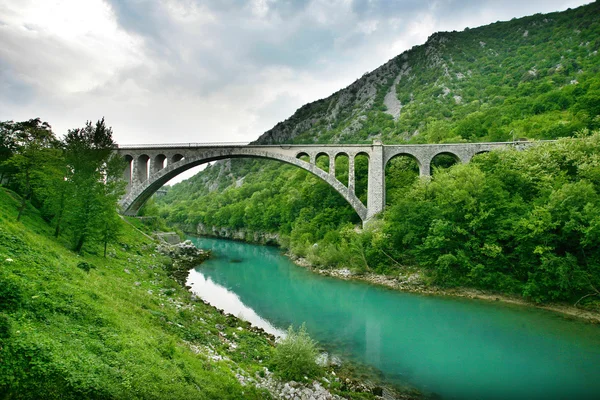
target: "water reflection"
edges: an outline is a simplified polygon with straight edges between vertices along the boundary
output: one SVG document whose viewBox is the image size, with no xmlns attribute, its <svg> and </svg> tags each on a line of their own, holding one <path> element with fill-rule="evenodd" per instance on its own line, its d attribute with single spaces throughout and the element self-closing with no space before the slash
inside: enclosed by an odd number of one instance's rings
<svg viewBox="0 0 600 400">
<path fill-rule="evenodd" d="M 261 328 L 267 332 L 276 336 L 281 337 L 285 336 L 285 332 L 276 328 L 266 320 L 262 318 L 251 308 L 245 305 L 235 293 L 228 290 L 224 287 L 214 283 L 211 279 L 204 276 L 200 270 L 192 270 L 186 284 L 192 287 L 191 291 L 212 305 L 245 321 L 249 322 L 254 326 Z"/>
</svg>

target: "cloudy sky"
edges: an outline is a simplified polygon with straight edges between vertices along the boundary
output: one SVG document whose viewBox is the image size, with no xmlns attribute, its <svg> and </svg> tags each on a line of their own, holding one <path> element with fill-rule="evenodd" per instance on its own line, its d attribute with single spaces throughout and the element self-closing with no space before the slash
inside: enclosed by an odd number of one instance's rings
<svg viewBox="0 0 600 400">
<path fill-rule="evenodd" d="M 250 141 L 289 116 L 302 104 L 327 96 L 412 46 L 424 43 L 429 35 L 439 30 L 457 30 L 521 16 L 573 8 L 588 2 L 577 0 L 265 0 L 0 0 L 0 120 L 23 120 L 39 116 L 50 123 L 58 135 L 104 116 L 118 143 L 174 143 L 181 142 Z"/>
</svg>

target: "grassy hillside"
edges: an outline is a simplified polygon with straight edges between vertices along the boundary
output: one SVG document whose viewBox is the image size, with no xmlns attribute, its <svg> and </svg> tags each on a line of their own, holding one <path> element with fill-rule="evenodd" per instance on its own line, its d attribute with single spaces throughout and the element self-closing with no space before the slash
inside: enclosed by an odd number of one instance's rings
<svg viewBox="0 0 600 400">
<path fill-rule="evenodd" d="M 123 226 L 123 237 L 107 259 L 91 253 L 79 257 L 52 238 L 52 230 L 39 216 L 35 209 L 29 209 L 21 222 L 15 222 L 18 203 L 17 194 L 0 189 L 0 398 L 12 399 L 147 398 L 163 399 L 210 398 L 268 398 L 268 394 L 250 386 L 242 387 L 234 375 L 238 368 L 253 374 L 258 368 L 257 359 L 270 355 L 272 348 L 267 339 L 249 331 L 243 322 L 229 320 L 201 302 L 193 301 L 188 293 L 167 276 L 164 265 L 170 261 L 154 253 L 155 244 L 127 226 Z M 231 334 L 240 322 L 244 330 L 237 332 L 238 350 L 231 353 L 216 332 L 215 323 L 226 326 L 225 332 Z M 231 361 L 213 362 L 210 354 L 224 353 Z"/>
<path fill-rule="evenodd" d="M 100 243 L 79 255 L 67 249 L 68 239 L 54 239 L 52 227 L 42 219 L 38 210 L 30 206 L 24 212 L 21 221 L 15 221 L 22 200 L 16 193 L 0 187 L 0 399 L 258 399 L 281 398 L 290 375 L 301 385 L 295 384 L 296 392 L 309 396 L 328 392 L 352 399 L 373 399 L 373 384 L 366 386 L 356 378 L 366 372 L 362 367 L 345 363 L 340 367 L 317 367 L 315 360 L 299 358 L 307 353 L 312 354 L 317 350 L 297 339 L 297 334 L 275 347 L 273 337 L 234 317 L 209 306 L 178 284 L 173 275 L 173 260 L 156 252 L 156 243 L 133 226 L 144 227 L 137 220 L 123 222 L 117 244 L 109 248 L 108 257 L 102 257 L 103 247 Z M 406 386 L 400 393 L 403 398 L 424 398 L 420 393 Z M 305 361 L 281 365 L 282 356 Z M 313 379 L 326 383 L 319 387 L 313 386 Z M 327 373 L 330 380 L 321 379 Z"/>
</svg>

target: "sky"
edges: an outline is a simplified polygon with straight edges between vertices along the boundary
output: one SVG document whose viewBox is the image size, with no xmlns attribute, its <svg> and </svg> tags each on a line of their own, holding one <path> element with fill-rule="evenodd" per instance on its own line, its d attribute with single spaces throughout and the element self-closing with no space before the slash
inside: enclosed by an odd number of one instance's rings
<svg viewBox="0 0 600 400">
<path fill-rule="evenodd" d="M 103 117 L 112 128 L 116 142 L 121 144 L 249 142 L 288 117 L 303 104 L 328 96 L 412 46 L 424 43 L 433 32 L 461 30 L 512 18 L 573 8 L 589 2 L 574 0 L 251 0 L 0 0 L 0 120 L 19 121 L 37 117 L 50 123 L 58 136 Z"/>
</svg>

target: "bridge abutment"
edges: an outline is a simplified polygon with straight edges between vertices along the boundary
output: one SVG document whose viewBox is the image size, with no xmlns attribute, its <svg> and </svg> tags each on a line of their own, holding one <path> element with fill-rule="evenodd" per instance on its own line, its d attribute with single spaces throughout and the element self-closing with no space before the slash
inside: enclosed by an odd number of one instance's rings
<svg viewBox="0 0 600 400">
<path fill-rule="evenodd" d="M 367 213 L 366 222 L 373 218 L 376 215 L 383 211 L 385 204 L 385 168 L 384 161 L 383 146 L 380 141 L 375 141 L 372 146 L 372 150 L 369 159 L 368 179 L 367 198 Z"/>
</svg>

